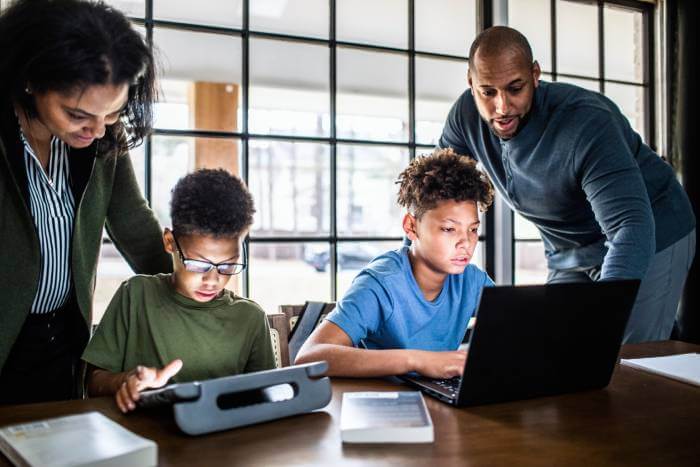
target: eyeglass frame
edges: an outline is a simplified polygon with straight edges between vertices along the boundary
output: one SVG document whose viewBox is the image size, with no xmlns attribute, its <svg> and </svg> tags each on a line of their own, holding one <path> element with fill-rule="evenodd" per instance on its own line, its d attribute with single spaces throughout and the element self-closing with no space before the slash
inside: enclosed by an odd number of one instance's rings
<svg viewBox="0 0 700 467">
<path fill-rule="evenodd" d="M 209 273 L 214 268 L 216 268 L 218 274 L 229 276 L 237 275 L 243 272 L 247 267 L 245 242 L 241 242 L 241 246 L 244 262 L 240 263 L 235 262 L 229 263 L 230 262 L 213 263 L 209 261 L 194 259 L 185 257 L 183 252 L 180 246 L 174 231 L 171 231 L 172 235 L 178 254 L 183 265 L 188 272 L 203 274 Z M 187 268 L 190 262 L 194 262 L 209 265 L 209 269 L 205 271 L 193 271 Z M 219 266 L 230 266 L 232 265 L 241 266 L 241 270 L 231 273 L 220 272 Z"/>
</svg>

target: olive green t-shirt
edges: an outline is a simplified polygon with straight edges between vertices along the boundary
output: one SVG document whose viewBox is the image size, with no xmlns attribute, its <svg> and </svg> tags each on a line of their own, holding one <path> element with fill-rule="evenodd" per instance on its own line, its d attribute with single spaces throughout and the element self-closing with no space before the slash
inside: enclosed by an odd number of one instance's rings
<svg viewBox="0 0 700 467">
<path fill-rule="evenodd" d="M 183 360 L 183 367 L 173 380 L 179 383 L 270 369 L 275 367 L 269 329 L 265 313 L 255 302 L 236 296 L 226 289 L 220 297 L 205 303 L 195 301 L 178 294 L 171 283 L 171 274 L 162 274 L 153 276 L 137 275 L 123 283 L 113 298 L 81 359 L 95 366 L 113 372 L 129 371 L 140 365 L 160 368 L 177 358 Z"/>
</svg>

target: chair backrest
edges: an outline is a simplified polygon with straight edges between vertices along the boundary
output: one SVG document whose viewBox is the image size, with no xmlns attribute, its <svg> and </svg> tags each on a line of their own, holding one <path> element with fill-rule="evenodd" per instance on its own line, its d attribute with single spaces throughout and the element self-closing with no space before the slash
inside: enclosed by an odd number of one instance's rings
<svg viewBox="0 0 700 467">
<path fill-rule="evenodd" d="M 279 305 L 279 312 L 284 314 L 287 318 L 289 327 L 290 334 L 295 327 L 297 322 L 300 315 L 303 311 L 306 305 L 304 304 L 298 305 Z"/>
<path fill-rule="evenodd" d="M 289 323 L 287 317 L 282 313 L 276 313 L 272 314 L 267 314 L 275 362 L 277 368 L 285 367 L 290 365 L 289 348 Z"/>
</svg>

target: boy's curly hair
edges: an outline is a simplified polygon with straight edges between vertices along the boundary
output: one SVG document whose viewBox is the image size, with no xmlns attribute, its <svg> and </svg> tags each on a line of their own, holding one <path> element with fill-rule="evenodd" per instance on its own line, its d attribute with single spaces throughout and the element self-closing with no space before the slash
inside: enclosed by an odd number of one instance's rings
<svg viewBox="0 0 700 467">
<path fill-rule="evenodd" d="M 255 211 L 252 197 L 245 185 L 239 178 L 230 174 L 222 169 L 200 169 L 180 179 L 172 190 L 172 196 L 170 207 L 173 231 L 180 235 L 188 235 L 192 234 L 209 235 L 216 237 L 238 237 L 252 224 Z"/>
<path fill-rule="evenodd" d="M 492 204 L 494 193 L 493 186 L 484 173 L 477 169 L 475 160 L 466 156 L 459 155 L 450 148 L 446 149 L 437 149 L 431 154 L 415 158 L 399 176 L 397 183 L 400 187 L 397 199 L 399 205 L 403 206 L 418 219 L 427 211 L 435 208 L 440 201 L 448 200 L 461 201 L 476 201 L 481 211 L 485 211 Z"/>
</svg>

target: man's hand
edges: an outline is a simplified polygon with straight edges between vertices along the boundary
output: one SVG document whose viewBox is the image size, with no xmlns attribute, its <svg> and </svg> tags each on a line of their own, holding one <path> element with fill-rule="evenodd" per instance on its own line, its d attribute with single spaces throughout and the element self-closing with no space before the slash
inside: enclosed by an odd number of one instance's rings
<svg viewBox="0 0 700 467">
<path fill-rule="evenodd" d="M 412 352 L 412 357 L 413 361 L 412 366 L 416 372 L 424 376 L 432 378 L 446 379 L 462 375 L 467 355 L 467 351 L 442 351 L 438 352 L 430 351 L 421 351 L 417 350 Z"/>
<path fill-rule="evenodd" d="M 135 403 L 140 397 L 139 392 L 149 388 L 158 388 L 164 386 L 168 381 L 172 377 L 179 372 L 182 367 L 183 363 L 180 359 L 176 359 L 161 369 L 142 366 L 138 366 L 133 370 L 127 374 L 126 378 L 115 395 L 116 402 L 120 410 L 124 413 L 135 409 Z"/>
</svg>

